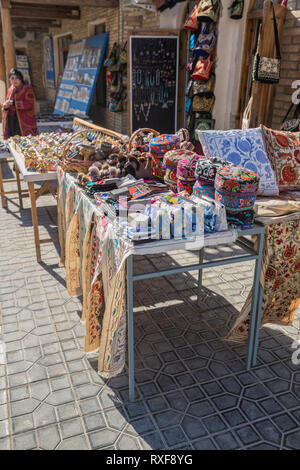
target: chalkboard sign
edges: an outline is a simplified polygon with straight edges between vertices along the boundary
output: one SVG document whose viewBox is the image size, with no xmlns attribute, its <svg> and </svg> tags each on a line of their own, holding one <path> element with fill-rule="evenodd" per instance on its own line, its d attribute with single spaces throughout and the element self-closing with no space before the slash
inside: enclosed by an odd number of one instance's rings
<svg viewBox="0 0 300 470">
<path fill-rule="evenodd" d="M 177 105 L 178 83 L 179 39 L 177 36 L 130 36 L 130 134 L 140 128 L 151 128 L 163 133 L 173 133 L 177 131 Z"/>
</svg>

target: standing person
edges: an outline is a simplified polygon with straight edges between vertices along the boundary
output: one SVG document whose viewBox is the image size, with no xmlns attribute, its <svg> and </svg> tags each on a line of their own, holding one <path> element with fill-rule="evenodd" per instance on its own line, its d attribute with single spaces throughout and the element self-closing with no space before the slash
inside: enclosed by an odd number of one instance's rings
<svg viewBox="0 0 300 470">
<path fill-rule="evenodd" d="M 17 69 L 12 69 L 9 74 L 10 86 L 7 93 L 7 98 L 3 105 L 3 131 L 4 139 L 7 139 L 12 136 L 17 135 L 25 136 L 30 135 L 37 135 L 38 133 L 35 115 L 35 98 L 32 86 L 25 83 L 22 73 Z"/>
</svg>

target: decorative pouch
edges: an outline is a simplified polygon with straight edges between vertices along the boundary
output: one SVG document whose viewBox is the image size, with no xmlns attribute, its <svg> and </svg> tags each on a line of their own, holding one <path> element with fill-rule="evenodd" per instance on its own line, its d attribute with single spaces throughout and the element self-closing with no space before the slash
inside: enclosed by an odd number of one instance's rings
<svg viewBox="0 0 300 470">
<path fill-rule="evenodd" d="M 230 18 L 235 19 L 241 19 L 243 15 L 244 5 L 244 0 L 233 0 L 233 1 L 229 8 L 230 12 Z"/>
<path fill-rule="evenodd" d="M 195 112 L 212 112 L 215 100 L 215 97 L 213 92 L 209 93 L 207 93 L 200 95 L 196 95 L 193 97 L 192 106 L 192 110 Z"/>
<path fill-rule="evenodd" d="M 219 16 L 220 10 L 220 4 L 219 0 L 200 0 L 200 1 L 198 5 L 197 13 L 196 17 L 198 22 L 217 22 Z"/>
<path fill-rule="evenodd" d="M 213 57 L 211 52 L 210 55 L 206 58 L 199 59 L 196 64 L 191 77 L 195 80 L 203 81 L 207 81 L 209 79 L 211 70 L 213 63 Z"/>
<path fill-rule="evenodd" d="M 213 92 L 215 83 L 215 74 L 212 73 L 208 81 L 204 82 L 194 81 L 192 83 L 193 95 L 196 95 L 204 93 Z"/>
<path fill-rule="evenodd" d="M 274 6 L 272 2 L 273 18 L 274 31 L 276 50 L 276 58 L 262 57 L 257 51 L 254 58 L 252 75 L 253 81 L 272 84 L 279 82 L 280 76 L 281 61 L 280 48 L 277 26 L 275 14 Z"/>
<path fill-rule="evenodd" d="M 191 14 L 187 19 L 184 24 L 184 28 L 189 30 L 196 31 L 198 30 L 199 24 L 198 26 L 197 13 L 198 5 L 196 4 Z"/>
<path fill-rule="evenodd" d="M 195 43 L 194 52 L 197 56 L 208 57 L 209 55 L 212 51 L 214 47 L 216 40 L 216 27 L 214 23 L 213 24 L 203 23 L 201 32 L 198 36 L 197 40 Z"/>
<path fill-rule="evenodd" d="M 280 130 L 291 132 L 296 132 L 300 130 L 300 118 L 298 117 L 300 113 L 300 102 L 297 106 L 292 103 L 287 112 L 283 120 Z M 296 106 L 294 113 L 293 118 L 287 119 L 291 111 L 294 106 Z"/>
</svg>

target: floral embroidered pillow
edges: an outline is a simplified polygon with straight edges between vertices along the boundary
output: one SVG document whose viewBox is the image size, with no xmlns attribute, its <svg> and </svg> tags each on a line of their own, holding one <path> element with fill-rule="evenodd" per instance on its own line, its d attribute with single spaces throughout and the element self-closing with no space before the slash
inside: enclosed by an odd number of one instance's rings
<svg viewBox="0 0 300 470">
<path fill-rule="evenodd" d="M 204 155 L 209 158 L 215 157 L 223 159 L 230 162 L 235 165 L 243 167 L 255 172 L 260 176 L 260 181 L 258 195 L 271 196 L 277 196 L 279 192 L 275 169 L 271 164 L 266 152 L 261 130 L 260 128 L 254 128 L 243 130 L 238 129 L 230 130 L 219 130 L 197 131 L 200 142 L 202 146 Z"/>
<path fill-rule="evenodd" d="M 261 124 L 261 129 L 269 159 L 272 161 L 276 168 L 277 178 L 279 189 L 279 191 L 292 190 L 300 190 L 300 132 L 288 132 L 270 129 L 262 125 Z"/>
</svg>

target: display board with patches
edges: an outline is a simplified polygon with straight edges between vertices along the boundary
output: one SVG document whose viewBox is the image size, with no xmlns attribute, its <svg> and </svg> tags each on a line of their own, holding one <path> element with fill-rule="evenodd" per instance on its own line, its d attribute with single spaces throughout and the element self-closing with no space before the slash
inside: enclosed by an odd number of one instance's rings
<svg viewBox="0 0 300 470">
<path fill-rule="evenodd" d="M 103 59 L 108 40 L 108 33 L 103 33 L 86 39 L 81 59 L 76 78 L 76 83 L 74 84 L 71 102 L 70 105 L 69 112 L 79 115 L 85 115 L 88 113 L 95 87 L 98 75 L 103 62 Z"/>
<path fill-rule="evenodd" d="M 69 51 L 64 71 L 62 79 L 57 97 L 54 110 L 54 114 L 62 114 L 69 113 L 70 107 L 71 102 L 73 94 L 73 90 L 75 85 L 80 64 L 86 40 L 82 40 L 80 41 L 72 42 Z"/>
<path fill-rule="evenodd" d="M 177 128 L 178 73 L 179 51 L 179 38 L 176 36 L 130 36 L 130 134 L 140 128 L 152 128 L 162 133 L 175 133 Z"/>
</svg>

